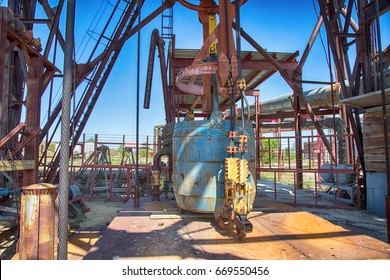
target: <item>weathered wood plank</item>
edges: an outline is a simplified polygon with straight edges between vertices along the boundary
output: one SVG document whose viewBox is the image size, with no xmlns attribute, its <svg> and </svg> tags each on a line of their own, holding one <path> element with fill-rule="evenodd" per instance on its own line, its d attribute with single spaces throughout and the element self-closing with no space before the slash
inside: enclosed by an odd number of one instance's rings
<svg viewBox="0 0 390 280">
<path fill-rule="evenodd" d="M 376 155 L 380 154 L 384 156 L 385 154 L 385 147 L 381 146 L 383 147 L 376 147 L 366 148 L 365 147 L 364 152 L 366 156 L 369 155 Z"/>
<path fill-rule="evenodd" d="M 386 172 L 386 168 L 384 163 L 376 163 L 366 162 L 366 170 L 369 171 Z"/>
<path fill-rule="evenodd" d="M 378 163 L 380 162 L 385 163 L 385 159 L 384 155 L 376 155 L 370 154 L 372 155 L 365 155 L 365 162 L 378 162 Z"/>
<path fill-rule="evenodd" d="M 365 138 L 363 142 L 364 146 L 364 150 L 369 149 L 384 148 L 385 146 L 385 139 L 378 137 L 380 138 Z"/>
<path fill-rule="evenodd" d="M 2 160 L 0 162 L 0 172 L 9 171 L 25 170 L 34 169 L 35 167 L 35 161 L 33 160 L 12 160 L 8 161 Z"/>
<path fill-rule="evenodd" d="M 363 140 L 364 152 L 365 166 L 367 171 L 377 171 L 384 172 L 386 168 L 385 149 L 384 129 L 383 124 L 383 117 L 382 106 L 367 109 L 363 117 Z M 387 115 L 390 116 L 390 107 L 386 106 L 388 111 Z M 388 139 L 390 143 L 390 133 Z"/>
</svg>

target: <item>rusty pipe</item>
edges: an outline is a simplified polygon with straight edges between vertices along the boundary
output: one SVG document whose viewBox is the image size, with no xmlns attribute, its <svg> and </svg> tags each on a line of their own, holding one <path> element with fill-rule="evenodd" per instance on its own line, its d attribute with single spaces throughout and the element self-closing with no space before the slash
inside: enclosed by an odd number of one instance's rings
<svg viewBox="0 0 390 280">
<path fill-rule="evenodd" d="M 148 64 L 146 81 L 145 92 L 144 101 L 144 105 L 143 105 L 145 109 L 149 109 L 150 107 L 151 92 L 153 75 L 154 66 L 155 52 L 155 48 L 157 40 L 157 38 L 159 35 L 159 31 L 156 29 L 154 29 L 151 36 L 150 46 L 149 53 Z"/>
<path fill-rule="evenodd" d="M 53 185 L 45 183 L 40 184 L 35 184 L 22 188 L 21 205 L 20 230 L 19 249 L 19 260 L 54 260 L 55 252 L 55 223 L 56 217 L 55 200 L 57 187 Z"/>
</svg>

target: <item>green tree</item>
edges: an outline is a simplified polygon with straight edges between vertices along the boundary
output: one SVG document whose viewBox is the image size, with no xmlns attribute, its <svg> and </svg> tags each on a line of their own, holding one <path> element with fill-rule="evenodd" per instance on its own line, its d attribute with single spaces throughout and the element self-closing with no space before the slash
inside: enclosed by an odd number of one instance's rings
<svg viewBox="0 0 390 280">
<path fill-rule="evenodd" d="M 269 139 L 262 139 L 262 148 L 264 160 L 264 164 L 269 164 L 271 159 L 271 163 L 272 163 L 277 161 L 278 143 L 278 139 L 273 139 L 267 138 Z"/>
</svg>

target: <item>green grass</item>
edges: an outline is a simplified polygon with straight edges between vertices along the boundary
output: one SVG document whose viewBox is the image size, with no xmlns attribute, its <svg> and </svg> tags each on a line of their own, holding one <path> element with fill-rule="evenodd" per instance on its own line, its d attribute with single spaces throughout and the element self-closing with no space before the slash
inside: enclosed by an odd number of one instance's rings
<svg viewBox="0 0 390 280">
<path fill-rule="evenodd" d="M 260 179 L 271 181 L 277 180 L 276 181 L 276 182 L 285 184 L 289 185 L 293 185 L 295 184 L 294 177 L 294 173 L 290 172 L 283 172 L 277 173 L 277 171 L 275 176 L 275 172 L 261 172 L 260 175 Z M 312 173 L 308 174 L 309 173 L 304 173 L 303 176 L 303 188 L 312 188 L 315 186 L 315 182 L 314 177 Z"/>
</svg>

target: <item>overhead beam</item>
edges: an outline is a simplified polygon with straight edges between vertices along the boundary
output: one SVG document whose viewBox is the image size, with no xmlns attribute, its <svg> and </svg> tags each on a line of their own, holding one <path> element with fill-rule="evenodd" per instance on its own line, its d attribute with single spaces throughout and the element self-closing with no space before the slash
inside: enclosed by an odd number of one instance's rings
<svg viewBox="0 0 390 280">
<path fill-rule="evenodd" d="M 302 88 L 298 86 L 297 82 L 294 79 L 288 70 L 285 68 L 274 58 L 252 38 L 243 30 L 241 30 L 242 37 L 246 40 L 262 55 L 275 66 L 275 67 L 279 72 L 282 77 L 293 90 L 295 94 L 299 96 L 299 102 L 303 104 L 314 125 L 324 144 L 328 151 L 332 161 L 336 164 L 336 160 L 332 151 L 332 147 L 323 130 L 318 122 L 318 119 L 311 107 L 306 98 L 303 94 Z M 235 25 L 232 26 L 235 28 Z"/>
<path fill-rule="evenodd" d="M 245 70 L 277 70 L 275 66 L 270 62 L 266 60 L 247 60 L 243 59 L 242 62 L 242 69 Z M 191 58 L 174 58 L 172 62 L 173 69 L 174 68 L 184 68 L 188 66 L 192 65 L 193 59 Z M 296 66 L 297 66 L 297 62 L 293 61 L 279 61 L 279 62 L 285 69 L 290 70 L 295 70 Z"/>
<path fill-rule="evenodd" d="M 364 8 L 365 20 L 367 21 L 371 21 L 375 19 L 376 17 L 376 7 L 375 2 L 378 1 L 379 7 L 379 16 L 381 16 L 390 10 L 390 1 L 386 0 L 374 0 L 376 1 L 372 1 Z"/>
</svg>

